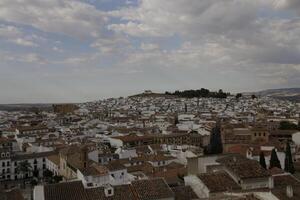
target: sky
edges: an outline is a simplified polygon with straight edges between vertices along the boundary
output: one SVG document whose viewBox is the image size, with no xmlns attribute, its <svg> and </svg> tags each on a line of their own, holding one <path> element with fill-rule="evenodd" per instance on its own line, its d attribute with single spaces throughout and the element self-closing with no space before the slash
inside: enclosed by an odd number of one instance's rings
<svg viewBox="0 0 300 200">
<path fill-rule="evenodd" d="M 300 87 L 300 0 L 127 0 L 0 0 L 0 103 L 40 103 L 81 102 L 131 95 L 147 90 L 158 92 L 205 88 L 216 90 L 221 88 L 226 91 L 234 92 L 255 91 L 272 88 Z"/>
</svg>

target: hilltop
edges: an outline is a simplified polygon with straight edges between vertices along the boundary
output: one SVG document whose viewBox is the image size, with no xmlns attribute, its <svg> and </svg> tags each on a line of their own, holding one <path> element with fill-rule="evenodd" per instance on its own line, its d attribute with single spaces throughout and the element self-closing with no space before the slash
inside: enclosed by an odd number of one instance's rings
<svg viewBox="0 0 300 200">
<path fill-rule="evenodd" d="M 286 100 L 295 101 L 300 102 L 300 88 L 283 88 L 281 89 L 270 89 L 257 92 L 256 94 L 260 96 L 266 96 L 279 99 Z"/>
</svg>

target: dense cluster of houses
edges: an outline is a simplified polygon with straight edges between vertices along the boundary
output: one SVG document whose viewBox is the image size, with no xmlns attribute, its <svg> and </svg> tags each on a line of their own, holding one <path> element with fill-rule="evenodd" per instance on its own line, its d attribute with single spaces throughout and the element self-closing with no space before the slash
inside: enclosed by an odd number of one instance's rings
<svg viewBox="0 0 300 200">
<path fill-rule="evenodd" d="M 230 199 L 244 200 L 300 199 L 300 182 L 297 174 L 300 169 L 300 136 L 299 125 L 300 105 L 292 102 L 272 99 L 267 97 L 257 98 L 246 96 L 238 98 L 231 96 L 223 99 L 207 98 L 180 98 L 164 95 L 151 95 L 151 91 L 145 94 L 124 98 L 114 98 L 75 105 L 71 104 L 55 105 L 53 111 L 0 111 L 0 194 L 7 199 L 18 199 L 31 198 L 35 200 L 48 200 L 71 199 L 79 200 L 128 199 Z M 216 154 L 206 154 L 211 141 L 212 129 L 219 123 L 220 137 L 224 153 Z M 295 173 L 285 171 L 287 143 L 290 145 Z M 271 153 L 274 149 L 282 168 L 270 167 Z M 263 152 L 267 167 L 263 167 L 259 161 Z M 26 188 L 32 191 L 30 197 L 22 194 Z M 282 122 L 293 125 L 289 127 L 282 127 Z"/>
</svg>

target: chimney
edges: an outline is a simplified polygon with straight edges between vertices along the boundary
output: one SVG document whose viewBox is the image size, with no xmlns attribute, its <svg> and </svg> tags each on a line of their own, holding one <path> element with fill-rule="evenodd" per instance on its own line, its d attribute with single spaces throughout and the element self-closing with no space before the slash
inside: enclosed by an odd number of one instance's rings
<svg viewBox="0 0 300 200">
<path fill-rule="evenodd" d="M 110 197 L 114 196 L 114 189 L 111 185 L 108 185 L 104 186 L 104 192 L 106 197 Z"/>
<path fill-rule="evenodd" d="M 288 185 L 286 188 L 286 194 L 288 198 L 292 198 L 293 196 L 293 189 L 291 185 Z"/>
</svg>

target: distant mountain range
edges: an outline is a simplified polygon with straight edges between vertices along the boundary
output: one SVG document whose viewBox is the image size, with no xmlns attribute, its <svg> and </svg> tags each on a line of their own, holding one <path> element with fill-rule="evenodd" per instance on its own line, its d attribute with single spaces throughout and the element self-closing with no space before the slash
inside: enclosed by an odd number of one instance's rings
<svg viewBox="0 0 300 200">
<path fill-rule="evenodd" d="M 300 102 L 300 88 L 284 88 L 282 89 L 270 89 L 257 92 L 256 95 L 261 96 L 268 96 L 274 98 L 285 100 L 295 101 Z"/>
</svg>

